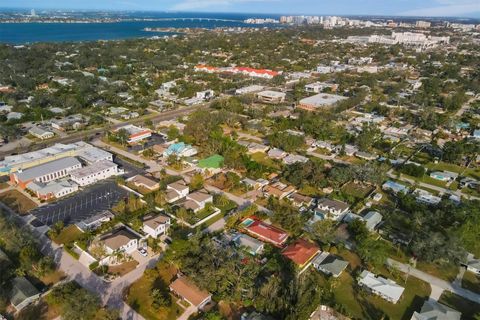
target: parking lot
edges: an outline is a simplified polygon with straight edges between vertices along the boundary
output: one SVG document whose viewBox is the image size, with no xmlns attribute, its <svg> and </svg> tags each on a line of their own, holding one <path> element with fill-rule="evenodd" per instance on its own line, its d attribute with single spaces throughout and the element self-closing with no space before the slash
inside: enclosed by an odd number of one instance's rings
<svg viewBox="0 0 480 320">
<path fill-rule="evenodd" d="M 128 197 L 128 192 L 117 185 L 114 179 L 108 179 L 87 188 L 69 197 L 53 203 L 38 208 L 30 212 L 45 224 L 50 226 L 61 220 L 66 224 L 70 224 L 78 222 L 94 215 L 104 210 L 108 210 L 122 198 Z"/>
</svg>

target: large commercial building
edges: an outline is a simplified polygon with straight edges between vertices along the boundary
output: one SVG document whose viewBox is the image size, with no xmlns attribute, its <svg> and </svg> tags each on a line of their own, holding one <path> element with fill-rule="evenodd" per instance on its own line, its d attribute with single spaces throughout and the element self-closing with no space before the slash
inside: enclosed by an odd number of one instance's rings
<svg viewBox="0 0 480 320">
<path fill-rule="evenodd" d="M 10 175 L 10 181 L 19 185 L 20 188 L 25 189 L 30 182 L 34 181 L 44 183 L 60 179 L 69 175 L 71 171 L 82 168 L 80 161 L 73 157 L 66 157 L 68 158 L 63 158 L 32 167 L 28 169 L 15 172 Z"/>
<path fill-rule="evenodd" d="M 118 174 L 118 165 L 112 162 L 103 160 L 105 161 L 100 161 L 80 169 L 75 170 L 70 173 L 71 180 L 81 186 L 86 186 L 108 178 Z"/>
<path fill-rule="evenodd" d="M 333 106 L 339 102 L 348 99 L 342 96 L 323 93 L 319 94 L 315 95 L 301 100 L 297 108 L 302 109 L 308 111 L 315 111 L 320 108 L 324 108 Z"/>
<path fill-rule="evenodd" d="M 78 143 L 66 144 L 56 144 L 50 147 L 43 149 L 18 155 L 10 156 L 6 156 L 4 160 L 0 162 L 0 175 L 8 175 L 19 170 L 23 170 L 59 159 L 69 157 L 75 157 L 77 156 L 89 164 L 103 160 L 113 161 L 112 154 L 109 153 L 84 142 L 76 142 Z"/>
</svg>

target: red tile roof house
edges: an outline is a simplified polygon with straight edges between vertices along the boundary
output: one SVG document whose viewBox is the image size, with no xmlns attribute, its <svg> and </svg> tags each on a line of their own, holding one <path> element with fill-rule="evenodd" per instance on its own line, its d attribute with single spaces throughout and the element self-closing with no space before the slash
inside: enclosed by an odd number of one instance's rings
<svg viewBox="0 0 480 320">
<path fill-rule="evenodd" d="M 291 260 L 301 269 L 307 266 L 320 251 L 320 249 L 314 244 L 303 239 L 298 239 L 293 243 L 288 246 L 282 251 L 282 255 Z"/>
<path fill-rule="evenodd" d="M 261 240 L 265 242 L 268 242 L 278 247 L 282 247 L 288 238 L 288 233 L 281 229 L 273 226 L 257 219 L 253 217 L 243 220 L 242 225 L 247 232 Z"/>
</svg>

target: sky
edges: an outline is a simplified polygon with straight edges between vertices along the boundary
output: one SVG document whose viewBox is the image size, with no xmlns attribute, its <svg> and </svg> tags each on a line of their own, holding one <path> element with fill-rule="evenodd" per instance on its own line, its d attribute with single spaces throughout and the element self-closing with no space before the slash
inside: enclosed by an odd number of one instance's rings
<svg viewBox="0 0 480 320">
<path fill-rule="evenodd" d="M 316 15 L 386 15 L 409 16 L 427 16 L 436 17 L 440 16 L 459 17 L 480 17 L 480 0 L 65 0 L 61 1 L 55 0 L 0 0 L 0 8 L 34 8 L 38 10 L 43 9 L 84 9 L 107 10 L 177 11 L 259 13 L 299 14 Z"/>
</svg>

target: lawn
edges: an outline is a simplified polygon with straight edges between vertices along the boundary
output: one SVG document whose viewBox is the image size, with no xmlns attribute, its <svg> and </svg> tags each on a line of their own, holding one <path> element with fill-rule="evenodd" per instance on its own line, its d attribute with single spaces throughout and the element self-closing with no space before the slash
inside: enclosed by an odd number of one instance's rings
<svg viewBox="0 0 480 320">
<path fill-rule="evenodd" d="M 251 155 L 252 160 L 253 160 L 261 164 L 273 169 L 280 169 L 280 166 L 272 159 L 268 157 L 265 153 L 258 152 Z"/>
<path fill-rule="evenodd" d="M 471 301 L 452 293 L 448 292 L 444 292 L 438 301 L 443 304 L 461 312 L 462 314 L 462 319 L 466 320 L 467 319 L 473 319 L 476 314 L 480 313 L 480 304 Z"/>
<path fill-rule="evenodd" d="M 346 194 L 354 197 L 358 199 L 364 199 L 369 193 L 373 191 L 373 187 L 371 186 L 366 186 L 352 182 L 349 182 L 342 187 L 342 192 Z"/>
<path fill-rule="evenodd" d="M 175 270 L 166 266 L 163 266 L 158 269 L 158 277 L 156 278 L 149 276 L 149 274 L 145 274 L 130 286 L 126 295 L 126 302 L 136 311 L 146 319 L 169 320 L 174 320 L 185 311 L 177 304 L 177 299 L 172 295 L 172 303 L 170 307 L 166 308 L 162 308 L 158 310 L 152 307 L 152 299 L 150 295 L 151 289 L 154 287 L 164 289 L 170 282 L 174 274 Z"/>
<path fill-rule="evenodd" d="M 350 274 L 345 272 L 338 278 L 334 292 L 335 298 L 338 303 L 343 306 L 347 314 L 357 319 L 380 319 L 385 314 L 386 318 L 404 320 L 411 319 L 413 312 L 420 309 L 424 301 L 430 296 L 430 285 L 414 277 L 409 277 L 407 283 L 402 279 L 395 281 L 406 288 L 400 300 L 397 304 L 393 304 L 373 294 L 370 294 L 357 286 L 355 281 Z"/>
<path fill-rule="evenodd" d="M 132 261 L 125 262 L 119 265 L 111 266 L 109 266 L 108 271 L 108 273 L 112 274 L 116 274 L 120 276 L 120 277 L 126 274 L 135 269 L 138 264 L 139 264 L 136 260 L 132 260 Z"/>
<path fill-rule="evenodd" d="M 17 190 L 11 190 L 0 194 L 0 201 L 1 201 L 11 208 L 16 211 L 20 214 L 25 214 L 33 209 L 37 207 L 36 203 L 23 194 Z"/>
<path fill-rule="evenodd" d="M 68 244 L 72 243 L 78 239 L 83 233 L 83 232 L 78 229 L 75 225 L 70 225 L 62 230 L 59 234 L 59 235 L 52 239 L 55 243 L 60 244 Z"/>
<path fill-rule="evenodd" d="M 480 294 L 480 277 L 474 273 L 469 271 L 466 271 L 463 277 L 462 282 L 462 287 L 473 292 Z"/>
<path fill-rule="evenodd" d="M 442 162 L 438 162 L 440 163 L 429 163 L 425 165 L 426 167 L 432 171 L 449 171 L 454 172 L 459 174 L 463 172 L 466 168 L 453 164 Z"/>
</svg>

